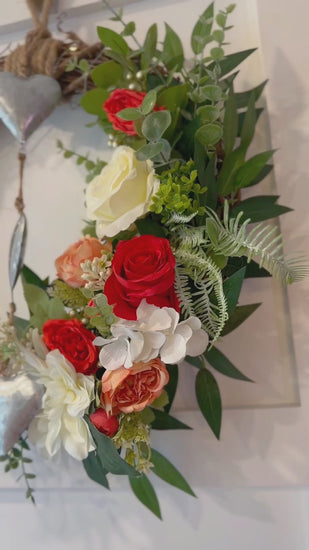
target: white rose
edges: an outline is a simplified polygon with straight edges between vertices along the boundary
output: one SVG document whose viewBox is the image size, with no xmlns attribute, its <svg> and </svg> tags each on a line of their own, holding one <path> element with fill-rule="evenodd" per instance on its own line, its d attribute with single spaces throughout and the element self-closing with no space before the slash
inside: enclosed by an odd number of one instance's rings
<svg viewBox="0 0 309 550">
<path fill-rule="evenodd" d="M 152 197 L 158 190 L 160 181 L 156 178 L 152 161 L 138 161 L 132 148 L 125 146 L 119 146 L 114 152 L 110 161 L 103 169 L 100 175 L 96 176 L 87 187 L 86 194 L 87 218 L 96 221 L 96 230 L 98 238 L 112 237 L 121 231 L 126 229 L 138 218 L 148 212 Z"/>
</svg>

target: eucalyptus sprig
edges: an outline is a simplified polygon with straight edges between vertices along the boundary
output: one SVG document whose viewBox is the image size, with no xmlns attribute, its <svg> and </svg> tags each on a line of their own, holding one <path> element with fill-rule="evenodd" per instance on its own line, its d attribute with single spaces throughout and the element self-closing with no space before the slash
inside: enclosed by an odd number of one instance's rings
<svg viewBox="0 0 309 550">
<path fill-rule="evenodd" d="M 19 480 L 23 478 L 26 486 L 26 498 L 30 500 L 35 505 L 35 499 L 33 495 L 34 491 L 30 484 L 30 480 L 35 479 L 36 475 L 27 471 L 26 468 L 26 464 L 30 464 L 34 461 L 28 457 L 24 455 L 25 451 L 30 451 L 30 448 L 27 442 L 27 438 L 22 436 L 21 436 L 16 444 L 9 450 L 7 454 L 0 456 L 0 462 L 5 463 L 4 470 L 6 472 L 13 470 L 21 469 L 22 473 L 21 472 L 20 476 L 16 479 Z"/>
</svg>

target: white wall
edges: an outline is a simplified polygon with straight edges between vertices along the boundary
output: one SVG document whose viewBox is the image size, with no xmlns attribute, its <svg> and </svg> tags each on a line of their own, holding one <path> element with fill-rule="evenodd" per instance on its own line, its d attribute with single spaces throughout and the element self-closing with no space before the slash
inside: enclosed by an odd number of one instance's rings
<svg viewBox="0 0 309 550">
<path fill-rule="evenodd" d="M 301 454 L 298 448 L 306 415 L 292 409 L 284 411 L 284 426 L 277 422 L 272 423 L 275 416 L 272 411 L 233 411 L 228 413 L 222 445 L 214 443 L 205 427 L 198 426 L 198 437 L 184 433 L 179 436 L 162 437 L 156 433 L 155 442 L 162 452 L 164 439 L 170 457 L 193 484 L 198 501 L 156 482 L 164 519 L 164 524 L 154 518 L 135 501 L 125 482 L 116 482 L 112 494 L 99 490 L 78 489 L 80 481 L 69 491 L 49 490 L 38 493 L 36 509 L 23 501 L 23 492 L 10 489 L 0 491 L 0 531 L 1 549 L 16 550 L 21 547 L 27 550 L 72 550 L 80 550 L 88 548 L 112 550 L 146 550 L 178 548 L 183 550 L 189 546 L 197 550 L 209 547 L 215 550 L 235 549 L 302 550 L 309 548 L 308 517 L 308 491 L 300 485 L 308 472 L 305 453 Z M 271 77 L 267 93 L 274 147 L 281 147 L 276 157 L 276 176 L 283 204 L 294 205 L 297 211 L 285 218 L 283 225 L 289 249 L 308 250 L 307 187 L 309 171 L 306 161 L 306 141 L 309 125 L 308 80 L 305 62 L 309 45 L 306 38 L 309 9 L 302 0 L 295 0 L 292 4 L 280 1 L 280 14 L 276 0 L 257 0 L 266 73 Z M 89 130 L 81 131 L 82 115 L 73 110 L 63 116 L 63 107 L 44 125 L 29 142 L 29 161 L 26 182 L 26 200 L 29 219 L 42 226 L 40 234 L 30 231 L 27 263 L 41 271 L 43 254 L 46 272 L 53 273 L 53 258 L 62 251 L 64 244 L 63 228 L 58 208 L 60 196 L 65 193 L 68 209 L 76 213 L 66 231 L 67 244 L 74 241 L 80 228 L 79 218 L 82 214 L 82 180 L 80 171 L 58 157 L 52 149 L 45 149 L 46 140 L 52 144 L 61 132 L 74 147 L 99 150 L 105 145 L 102 136 Z M 141 19 L 146 27 L 158 18 L 169 20 L 187 42 L 194 19 L 205 8 L 202 0 L 162 2 L 148 0 L 128 8 L 129 17 Z M 303 412 L 309 410 L 306 390 L 308 386 L 307 370 L 308 344 L 307 331 L 308 281 L 291 288 L 290 295 L 293 300 L 292 314 L 297 357 L 302 383 Z M 14 224 L 14 215 L 11 207 L 17 170 L 13 161 L 14 141 L 6 130 L 1 132 L 1 205 L 7 217 L 1 239 L 6 255 L 9 230 Z M 234 32 L 233 48 L 256 46 L 256 14 L 253 0 L 242 0 L 237 4 L 249 21 L 244 33 Z M 282 441 L 283 427 L 297 433 L 293 447 L 286 445 L 278 466 L 272 462 L 276 456 L 272 443 L 277 438 L 277 451 Z M 286 475 L 286 482 L 274 490 L 272 476 L 281 469 L 276 484 Z M 83 19 L 82 33 L 90 35 L 90 17 Z M 204 438 L 203 453 L 199 458 L 197 446 L 198 438 Z M 2 312 L 6 302 L 7 290 L 2 293 Z M 285 455 L 290 455 L 290 466 L 286 469 Z M 173 444 L 183 452 L 174 455 Z"/>
</svg>

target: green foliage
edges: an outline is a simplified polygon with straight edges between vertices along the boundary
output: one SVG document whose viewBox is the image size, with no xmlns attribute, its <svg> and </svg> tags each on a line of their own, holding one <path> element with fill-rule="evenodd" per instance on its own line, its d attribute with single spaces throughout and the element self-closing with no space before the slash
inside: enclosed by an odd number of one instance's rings
<svg viewBox="0 0 309 550">
<path fill-rule="evenodd" d="M 138 478 L 129 478 L 131 488 L 136 497 L 152 512 L 160 519 L 162 519 L 159 503 L 154 489 L 152 485 L 147 476 L 144 474 Z"/>
<path fill-rule="evenodd" d="M 242 211 L 244 218 L 250 218 L 250 222 L 253 223 L 263 221 L 269 219 L 274 218 L 283 214 L 291 211 L 292 209 L 287 207 L 276 204 L 279 197 L 274 195 L 267 196 L 259 195 L 260 196 L 252 197 L 240 202 L 231 210 L 231 216 L 236 217 Z"/>
<path fill-rule="evenodd" d="M 182 44 L 180 39 L 173 29 L 165 22 L 165 36 L 163 44 L 163 50 L 161 58 L 165 65 L 168 70 L 176 72 L 181 70 L 184 60 L 184 56 Z"/>
<path fill-rule="evenodd" d="M 222 406 L 219 388 L 215 378 L 209 370 L 204 368 L 197 371 L 195 388 L 197 401 L 200 409 L 209 426 L 218 440 L 220 437 L 222 414 Z"/>
<path fill-rule="evenodd" d="M 214 15 L 214 2 L 212 2 L 206 9 L 203 13 L 199 18 L 193 29 L 191 37 L 191 46 L 193 51 L 196 55 L 202 53 L 205 47 L 212 39 L 211 34 L 212 27 Z"/>
<path fill-rule="evenodd" d="M 53 296 L 59 298 L 64 305 L 71 308 L 75 309 L 82 308 L 88 304 L 88 300 L 83 294 L 79 288 L 73 288 L 61 280 L 58 279 L 53 282 L 53 284 L 51 292 Z"/>
<path fill-rule="evenodd" d="M 91 73 L 91 77 L 96 86 L 100 88 L 108 89 L 117 85 L 117 84 L 121 79 L 123 75 L 123 67 L 119 64 L 112 60 L 101 64 L 97 66 L 93 69 Z"/>
<path fill-rule="evenodd" d="M 205 358 L 208 363 L 216 370 L 222 374 L 226 376 L 237 380 L 241 380 L 249 382 L 252 382 L 252 380 L 240 372 L 221 351 L 213 346 L 213 347 L 204 353 Z"/>
<path fill-rule="evenodd" d="M 200 205 L 200 196 L 206 192 L 206 188 L 201 188 L 200 184 L 196 182 L 197 176 L 197 172 L 193 162 L 190 161 L 184 165 L 177 161 L 172 168 L 162 173 L 160 177 L 161 184 L 157 193 L 153 198 L 150 210 L 161 216 L 162 223 L 168 223 L 172 218 L 172 214 L 178 214 L 186 216 L 190 216 L 193 214 L 203 215 L 206 209 Z"/>
<path fill-rule="evenodd" d="M 104 27 L 97 27 L 97 33 L 99 38 L 103 44 L 106 48 L 110 48 L 113 52 L 117 53 L 123 56 L 128 56 L 130 49 L 124 38 L 116 32 L 108 28 Z"/>
<path fill-rule="evenodd" d="M 169 460 L 156 450 L 151 449 L 151 460 L 153 464 L 151 470 L 159 477 L 171 485 L 187 493 L 192 496 L 196 496 L 186 481 L 177 469 L 173 466 Z"/>
<path fill-rule="evenodd" d="M 226 323 L 222 332 L 222 337 L 228 334 L 240 326 L 248 317 L 252 315 L 261 304 L 262 303 L 256 303 L 254 304 L 249 304 L 245 305 L 237 306 L 232 314 Z"/>
<path fill-rule="evenodd" d="M 58 149 L 63 153 L 64 158 L 68 158 L 75 157 L 77 165 L 83 165 L 87 172 L 86 181 L 88 183 L 97 175 L 99 175 L 106 164 L 106 162 L 100 159 L 96 159 L 96 161 L 91 160 L 87 154 L 86 156 L 80 155 L 73 151 L 65 148 L 63 144 L 60 140 L 57 140 L 57 145 Z"/>
<path fill-rule="evenodd" d="M 23 280 L 23 289 L 25 298 L 31 314 L 30 322 L 30 326 L 37 328 L 40 330 L 45 322 L 49 319 L 67 319 L 68 317 L 63 304 L 58 297 L 50 298 L 44 290 L 35 285 L 26 283 Z"/>
<path fill-rule="evenodd" d="M 16 444 L 10 449 L 6 455 L 0 456 L 0 462 L 4 463 L 4 470 L 6 473 L 13 470 L 21 469 L 21 473 L 17 480 L 23 478 L 25 483 L 26 489 L 26 498 L 30 500 L 35 505 L 35 500 L 33 495 L 34 491 L 29 482 L 31 480 L 35 479 L 36 475 L 32 473 L 29 473 L 26 469 L 26 464 L 31 464 L 33 460 L 26 456 L 25 455 L 25 451 L 30 451 L 30 449 L 26 439 L 21 435 Z"/>
<path fill-rule="evenodd" d="M 170 415 L 166 412 L 158 409 L 150 408 L 154 415 L 154 418 L 151 423 L 152 429 L 159 430 L 184 429 L 186 430 L 191 429 L 190 427 L 176 418 Z"/>
</svg>

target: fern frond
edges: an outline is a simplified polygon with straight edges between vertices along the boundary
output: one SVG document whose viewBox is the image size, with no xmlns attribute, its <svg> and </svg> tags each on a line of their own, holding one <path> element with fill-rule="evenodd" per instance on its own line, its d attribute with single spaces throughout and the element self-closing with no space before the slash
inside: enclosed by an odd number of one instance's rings
<svg viewBox="0 0 309 550">
<path fill-rule="evenodd" d="M 195 315 L 193 304 L 192 293 L 189 284 L 189 277 L 185 270 L 182 266 L 176 265 L 175 274 L 175 290 L 178 298 L 180 302 L 182 312 L 186 318 Z"/>
<path fill-rule="evenodd" d="M 188 224 L 193 218 L 197 216 L 198 212 L 199 211 L 196 211 L 192 213 L 187 215 L 178 213 L 176 212 L 172 212 L 170 217 L 169 218 L 164 224 L 168 226 L 174 224 Z"/>
<path fill-rule="evenodd" d="M 302 264 L 302 258 L 288 258 L 284 256 L 283 251 L 282 236 L 277 234 L 277 227 L 268 225 L 258 224 L 247 234 L 247 225 L 251 222 L 248 218 L 241 224 L 242 211 L 234 218 L 229 218 L 228 202 L 226 201 L 224 205 L 224 212 L 223 223 L 212 209 L 207 208 L 208 219 L 206 223 L 207 233 L 210 239 L 214 252 L 226 256 L 247 256 L 248 263 L 254 258 L 259 261 L 259 266 L 268 270 L 271 274 L 287 284 L 301 280 L 308 274 L 308 268 Z"/>
<path fill-rule="evenodd" d="M 208 333 L 214 342 L 218 339 L 223 329 L 225 323 L 228 317 L 226 300 L 223 290 L 223 284 L 221 271 L 211 259 L 200 249 L 191 251 L 181 246 L 175 251 L 176 260 L 184 267 L 185 273 L 193 280 L 197 290 L 192 295 L 190 306 L 193 304 L 193 311 L 196 316 L 200 318 L 203 327 Z M 216 303 L 211 302 L 210 297 L 213 292 L 216 299 Z"/>
<path fill-rule="evenodd" d="M 209 243 L 209 239 L 206 233 L 206 226 L 192 227 L 194 226 L 180 226 L 179 228 L 175 228 L 175 233 L 178 240 L 181 244 L 181 247 L 185 249 L 194 249 L 203 246 L 207 245 Z"/>
</svg>

